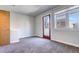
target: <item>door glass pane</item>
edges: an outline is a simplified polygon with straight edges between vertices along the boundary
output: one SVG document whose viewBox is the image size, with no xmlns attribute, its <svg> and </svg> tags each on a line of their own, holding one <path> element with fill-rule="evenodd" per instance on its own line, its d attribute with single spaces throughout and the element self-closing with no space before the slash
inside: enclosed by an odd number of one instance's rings
<svg viewBox="0 0 79 59">
<path fill-rule="evenodd" d="M 49 15 L 47 16 L 45 16 L 44 19 L 44 35 L 49 36 Z"/>
</svg>

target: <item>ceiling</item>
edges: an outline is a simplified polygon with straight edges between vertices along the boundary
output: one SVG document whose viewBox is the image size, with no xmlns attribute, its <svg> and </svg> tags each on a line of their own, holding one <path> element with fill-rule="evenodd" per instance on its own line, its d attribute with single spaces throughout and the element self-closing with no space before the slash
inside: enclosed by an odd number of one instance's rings
<svg viewBox="0 0 79 59">
<path fill-rule="evenodd" d="M 12 11 L 16 12 L 29 15 L 31 16 L 35 16 L 43 12 L 53 8 L 57 6 L 55 5 L 0 5 L 0 11 L 1 9 L 4 10 Z"/>
</svg>

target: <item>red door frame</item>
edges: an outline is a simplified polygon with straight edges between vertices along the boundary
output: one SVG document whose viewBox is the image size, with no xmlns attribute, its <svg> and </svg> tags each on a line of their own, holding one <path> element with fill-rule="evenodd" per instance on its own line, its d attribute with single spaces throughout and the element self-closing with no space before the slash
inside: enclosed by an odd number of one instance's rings
<svg viewBox="0 0 79 59">
<path fill-rule="evenodd" d="M 43 33 L 43 38 L 49 39 L 50 41 L 51 37 L 51 27 L 50 18 L 50 14 L 46 15 L 42 17 L 42 21 Z M 49 16 L 49 36 L 45 36 L 44 33 L 44 17 L 47 17 L 45 16 Z"/>
</svg>

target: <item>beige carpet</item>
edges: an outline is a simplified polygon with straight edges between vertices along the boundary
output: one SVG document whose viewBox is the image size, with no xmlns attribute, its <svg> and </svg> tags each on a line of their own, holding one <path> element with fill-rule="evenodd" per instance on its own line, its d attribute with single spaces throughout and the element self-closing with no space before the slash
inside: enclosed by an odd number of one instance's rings
<svg viewBox="0 0 79 59">
<path fill-rule="evenodd" d="M 0 47 L 0 53 L 78 53 L 79 52 L 79 48 L 77 48 L 63 44 L 52 41 L 45 39 L 36 37 L 32 37 L 30 38 L 26 38 L 20 39 L 20 42 L 12 44 L 6 46 Z"/>
</svg>

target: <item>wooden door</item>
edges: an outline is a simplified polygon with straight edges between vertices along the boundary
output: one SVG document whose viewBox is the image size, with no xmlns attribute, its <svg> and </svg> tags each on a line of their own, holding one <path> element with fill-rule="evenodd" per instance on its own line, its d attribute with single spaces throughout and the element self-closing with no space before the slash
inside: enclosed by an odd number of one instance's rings
<svg viewBox="0 0 79 59">
<path fill-rule="evenodd" d="M 0 10 L 0 46 L 5 45 L 10 43 L 10 13 L 6 11 Z"/>
</svg>

